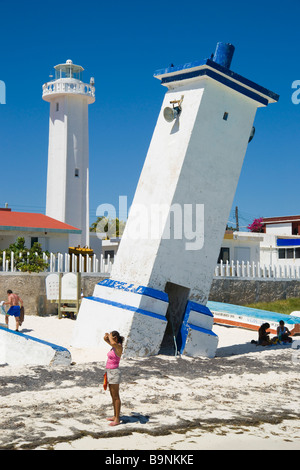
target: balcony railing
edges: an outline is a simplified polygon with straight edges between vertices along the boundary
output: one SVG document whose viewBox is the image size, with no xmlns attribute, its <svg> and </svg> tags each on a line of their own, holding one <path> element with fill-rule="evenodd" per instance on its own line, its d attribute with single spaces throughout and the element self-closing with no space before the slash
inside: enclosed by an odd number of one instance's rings
<svg viewBox="0 0 300 470">
<path fill-rule="evenodd" d="M 91 85 L 82 82 L 76 81 L 57 80 L 52 82 L 45 83 L 43 86 L 43 97 L 48 95 L 55 94 L 66 93 L 86 95 L 90 96 L 91 98 L 95 98 L 95 87 Z"/>
</svg>

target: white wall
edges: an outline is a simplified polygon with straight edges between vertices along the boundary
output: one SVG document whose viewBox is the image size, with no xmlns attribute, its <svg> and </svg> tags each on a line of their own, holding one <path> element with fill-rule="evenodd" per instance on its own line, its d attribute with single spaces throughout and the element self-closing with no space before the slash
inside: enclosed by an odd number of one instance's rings
<svg viewBox="0 0 300 470">
<path fill-rule="evenodd" d="M 8 248 L 10 244 L 15 244 L 17 237 L 24 237 L 27 248 L 31 248 L 31 237 L 38 238 L 38 242 L 41 243 L 43 250 L 55 253 L 59 252 L 63 253 L 68 252 L 69 244 L 69 234 L 52 234 L 48 232 L 45 236 L 44 232 L 26 232 L 10 231 L 12 232 L 0 231 L 0 250 L 4 250 Z"/>
<path fill-rule="evenodd" d="M 282 235 L 292 235 L 292 223 L 283 223 L 279 224 L 274 224 L 266 225 L 266 232 L 267 234 Z"/>
<path fill-rule="evenodd" d="M 232 239 L 224 238 L 222 243 L 222 247 L 226 247 L 230 249 L 230 261 L 237 261 L 241 262 L 243 260 L 242 255 L 243 248 L 248 248 L 250 251 L 250 262 L 259 263 L 262 265 L 272 265 L 276 264 L 285 265 L 300 266 L 300 258 L 287 258 L 283 259 L 278 257 L 279 249 L 284 247 L 277 247 L 277 237 L 282 235 L 282 233 L 267 233 L 235 232 Z M 295 240 L 299 240 L 299 237 L 295 237 Z"/>
<path fill-rule="evenodd" d="M 243 261 L 240 258 L 240 254 L 248 249 L 249 251 L 250 260 L 256 262 L 260 262 L 260 242 L 261 236 L 258 240 L 245 236 L 246 237 L 229 239 L 224 239 L 222 243 L 222 247 L 229 248 L 230 252 L 230 262 L 232 261 L 236 262 L 237 261 Z M 241 234 L 241 232 L 238 233 Z"/>
<path fill-rule="evenodd" d="M 90 232 L 90 247 L 97 256 L 98 257 L 100 257 L 102 253 L 102 240 L 97 237 L 97 233 L 95 232 Z"/>
</svg>

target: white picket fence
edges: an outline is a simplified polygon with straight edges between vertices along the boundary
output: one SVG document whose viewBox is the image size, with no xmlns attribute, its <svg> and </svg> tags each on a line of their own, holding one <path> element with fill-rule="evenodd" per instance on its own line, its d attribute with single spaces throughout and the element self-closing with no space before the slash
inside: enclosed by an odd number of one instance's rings
<svg viewBox="0 0 300 470">
<path fill-rule="evenodd" d="M 221 261 L 215 268 L 214 276 L 217 278 L 222 277 L 245 278 L 259 279 L 260 278 L 285 279 L 300 279 L 300 266 L 287 265 L 262 265 L 259 263 L 239 261 L 233 262 L 228 262 L 224 263 Z M 88 255 L 79 255 L 64 253 L 50 253 L 50 257 L 44 253 L 42 258 L 49 264 L 47 272 L 53 273 L 55 272 L 62 273 L 73 272 L 103 274 L 110 274 L 113 262 L 109 255 L 105 260 L 102 254 L 99 258 L 94 254 L 92 257 Z M 2 272 L 16 272 L 13 252 L 8 260 L 4 251 L 3 253 Z"/>
<path fill-rule="evenodd" d="M 94 254 L 92 257 L 88 255 L 79 255 L 64 253 L 51 253 L 48 257 L 44 252 L 43 257 L 44 261 L 49 265 L 46 271 L 51 273 L 55 272 L 64 273 L 71 272 L 109 274 L 111 271 L 112 265 L 112 261 L 109 254 L 105 260 L 102 254 L 99 258 Z M 14 253 L 12 252 L 8 260 L 5 252 L 3 252 L 2 269 L 3 272 L 16 272 Z"/>
<path fill-rule="evenodd" d="M 64 272 L 62 273 L 70 272 L 70 260 L 72 267 L 71 272 L 90 273 L 96 273 L 107 274 L 111 272 L 112 264 L 109 254 L 106 260 L 101 254 L 99 258 L 94 254 L 93 256 L 79 254 L 79 255 L 65 253 L 65 254 L 58 253 L 56 254 L 50 253 L 50 257 L 45 256 L 44 259 L 49 265 L 48 271 L 51 272 Z"/>
<path fill-rule="evenodd" d="M 229 262 L 224 263 L 221 261 L 219 265 L 216 266 L 214 275 L 217 277 L 251 278 L 256 279 L 262 278 L 283 279 L 300 279 L 300 266 L 287 265 L 272 264 L 274 265 L 261 265 L 258 261 L 257 263 L 253 262 L 252 263 L 243 261 Z"/>
</svg>

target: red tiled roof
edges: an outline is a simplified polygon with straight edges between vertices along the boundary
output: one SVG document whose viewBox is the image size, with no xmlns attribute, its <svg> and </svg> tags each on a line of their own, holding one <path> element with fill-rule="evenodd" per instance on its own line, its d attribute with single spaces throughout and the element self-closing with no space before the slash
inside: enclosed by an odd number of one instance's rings
<svg viewBox="0 0 300 470">
<path fill-rule="evenodd" d="M 0 210 L 0 230 L 11 230 L 40 231 L 63 232 L 69 233 L 73 231 L 80 232 L 80 230 L 72 226 L 47 216 L 43 214 L 37 213 L 15 212 L 7 210 Z"/>
</svg>

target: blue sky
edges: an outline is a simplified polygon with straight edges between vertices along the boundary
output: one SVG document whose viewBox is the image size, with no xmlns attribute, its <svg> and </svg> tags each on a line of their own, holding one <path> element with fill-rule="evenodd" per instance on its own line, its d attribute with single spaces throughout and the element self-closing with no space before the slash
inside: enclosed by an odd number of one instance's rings
<svg viewBox="0 0 300 470">
<path fill-rule="evenodd" d="M 48 81 L 55 65 L 71 59 L 85 68 L 84 79 L 88 83 L 91 76 L 95 77 L 96 102 L 89 107 L 90 135 L 90 222 L 95 221 L 97 205 L 108 203 L 118 206 L 119 195 L 127 195 L 129 205 L 132 200 L 166 89 L 153 76 L 154 71 L 172 64 L 177 65 L 210 57 L 218 41 L 229 42 L 235 45 L 235 52 L 231 66 L 232 70 L 279 94 L 279 103 L 258 109 L 255 121 L 256 135 L 248 148 L 229 220 L 234 221 L 234 207 L 238 205 L 241 227 L 245 226 L 256 217 L 265 216 L 296 215 L 300 214 L 299 191 L 300 105 L 292 104 L 292 82 L 300 79 L 299 42 L 300 4 L 298 0 L 279 2 L 253 0 L 249 3 L 238 1 L 217 1 L 212 2 L 168 0 L 164 1 L 143 1 L 85 2 L 74 0 L 67 2 L 18 1 L 10 2 L 0 0 L 0 79 L 6 83 L 6 105 L 0 105 L 0 153 L 2 172 L 0 188 L 0 207 L 7 202 L 13 210 L 39 212 L 45 213 L 48 140 L 49 104 L 42 100 L 42 84 Z"/>
</svg>

